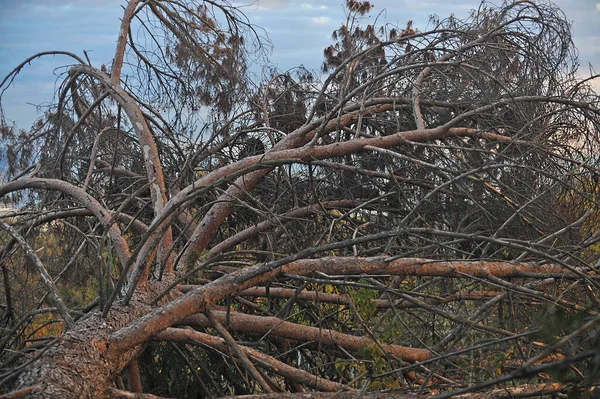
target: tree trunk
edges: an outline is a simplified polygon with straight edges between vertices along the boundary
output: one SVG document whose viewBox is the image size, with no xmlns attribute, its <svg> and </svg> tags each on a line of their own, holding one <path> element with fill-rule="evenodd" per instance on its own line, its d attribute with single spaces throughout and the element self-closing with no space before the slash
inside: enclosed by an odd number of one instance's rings
<svg viewBox="0 0 600 399">
<path fill-rule="evenodd" d="M 109 389 L 113 384 L 114 379 L 140 354 L 142 344 L 124 350 L 111 347 L 109 339 L 111 334 L 152 311 L 152 307 L 147 304 L 168 286 L 172 279 L 166 279 L 162 281 L 153 283 L 139 290 L 133 300 L 126 307 L 116 303 L 106 317 L 102 318 L 101 311 L 96 309 L 77 321 L 75 327 L 58 337 L 57 342 L 41 353 L 39 359 L 32 363 L 19 378 L 18 389 L 36 385 L 38 389 L 29 396 L 35 398 L 99 398 L 111 396 Z M 170 296 L 166 300 L 174 298 Z"/>
</svg>

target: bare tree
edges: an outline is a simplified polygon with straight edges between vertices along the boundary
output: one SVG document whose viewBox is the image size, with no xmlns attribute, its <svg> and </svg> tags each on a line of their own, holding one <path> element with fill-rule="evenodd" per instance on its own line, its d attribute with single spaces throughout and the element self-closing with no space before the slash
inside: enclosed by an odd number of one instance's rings
<svg viewBox="0 0 600 399">
<path fill-rule="evenodd" d="M 575 74 L 577 62 L 568 24 L 559 9 L 543 2 L 517 1 L 494 7 L 484 3 L 465 20 L 433 18 L 427 28 L 360 25 L 373 6 L 367 1 L 346 1 L 347 20 L 334 34 L 334 43 L 324 51 L 323 76 L 305 70 L 271 71 L 261 83 L 249 79 L 248 64 L 261 58 L 265 40 L 241 12 L 224 1 L 130 1 L 126 7 L 112 65 L 96 67 L 74 54 L 54 52 L 36 54 L 19 65 L 0 83 L 4 102 L 9 85 L 26 64 L 47 54 L 70 56 L 55 103 L 29 131 L 17 132 L 2 122 L 2 136 L 10 171 L 0 195 L 23 207 L 1 223 L 3 282 L 0 387 L 14 397 L 219 397 L 242 394 L 253 398 L 404 397 L 435 394 L 444 397 L 473 393 L 508 397 L 564 393 L 591 396 L 599 381 L 598 168 L 599 96 Z"/>
</svg>

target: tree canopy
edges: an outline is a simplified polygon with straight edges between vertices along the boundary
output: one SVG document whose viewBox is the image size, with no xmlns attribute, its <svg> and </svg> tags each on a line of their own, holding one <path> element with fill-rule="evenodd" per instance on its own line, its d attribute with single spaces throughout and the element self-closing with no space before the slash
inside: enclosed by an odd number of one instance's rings
<svg viewBox="0 0 600 399">
<path fill-rule="evenodd" d="M 19 397 L 169 397 L 324 398 L 452 396 L 503 397 L 555 395 L 594 396 L 600 379 L 600 255 L 599 170 L 600 96 L 576 74 L 578 64 L 569 24 L 560 10 L 547 1 L 508 1 L 499 6 L 483 3 L 465 19 L 432 17 L 428 27 L 365 23 L 374 6 L 369 1 L 345 0 L 346 20 L 334 31 L 320 71 L 266 69 L 261 79 L 252 76 L 253 65 L 266 59 L 265 38 L 246 16 L 228 1 L 128 1 L 111 64 L 97 66 L 76 54 L 51 50 L 26 59 L 0 82 L 1 138 L 9 172 L 0 188 L 0 198 L 19 207 L 0 219 L 0 257 L 4 289 L 0 305 L 0 392 Z M 49 55 L 67 57 L 56 99 L 30 130 L 17 130 L 5 122 L 1 107 L 10 97 L 10 85 L 30 62 Z"/>
</svg>

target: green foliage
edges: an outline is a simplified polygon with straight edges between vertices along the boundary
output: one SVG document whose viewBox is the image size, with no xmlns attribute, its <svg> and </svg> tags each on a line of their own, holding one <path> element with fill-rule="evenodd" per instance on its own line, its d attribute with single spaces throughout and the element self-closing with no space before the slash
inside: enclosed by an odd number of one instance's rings
<svg viewBox="0 0 600 399">
<path fill-rule="evenodd" d="M 356 308 L 364 322 L 369 323 L 375 315 L 377 311 L 377 308 L 374 300 L 377 299 L 379 293 L 377 290 L 366 288 L 357 288 L 355 289 L 349 289 L 348 294 L 352 299 Z"/>
<path fill-rule="evenodd" d="M 538 339 L 548 343 L 551 343 L 560 337 L 573 332 L 581 327 L 589 318 L 589 313 L 587 310 L 573 311 L 569 311 L 563 308 L 555 306 L 552 306 L 545 311 L 538 320 L 539 332 L 534 335 L 534 339 Z"/>
</svg>

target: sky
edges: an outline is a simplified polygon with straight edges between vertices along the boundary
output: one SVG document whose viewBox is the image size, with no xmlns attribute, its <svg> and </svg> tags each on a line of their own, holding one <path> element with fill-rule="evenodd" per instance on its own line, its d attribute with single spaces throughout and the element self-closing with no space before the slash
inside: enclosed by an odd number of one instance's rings
<svg viewBox="0 0 600 399">
<path fill-rule="evenodd" d="M 52 50 L 70 51 L 82 57 L 86 51 L 93 65 L 109 64 L 112 60 L 121 17 L 126 0 L 0 0 L 0 80 L 27 57 L 41 51 Z M 342 4 L 345 0 L 258 0 L 230 0 L 242 9 L 252 23 L 264 29 L 273 45 L 269 58 L 279 69 L 285 70 L 301 65 L 312 70 L 318 70 L 322 62 L 323 49 L 332 43 L 331 34 L 345 19 Z M 56 89 L 60 83 L 60 73 L 66 70 L 58 67 L 74 62 L 64 57 L 47 57 L 31 62 L 4 94 L 2 99 L 6 121 L 26 130 L 41 113 L 34 105 L 42 105 L 52 101 Z M 375 7 L 370 15 L 402 27 L 411 19 L 414 28 L 425 30 L 430 15 L 435 14 L 442 18 L 452 14 L 458 18 L 465 18 L 470 10 L 478 7 L 481 0 L 370 0 Z M 600 0 L 554 0 L 555 4 L 562 8 L 568 20 L 573 23 L 574 41 L 578 49 L 581 65 L 580 74 L 586 78 L 590 73 L 590 63 L 600 74 Z M 596 79 L 595 88 L 600 94 L 600 82 Z"/>
</svg>

